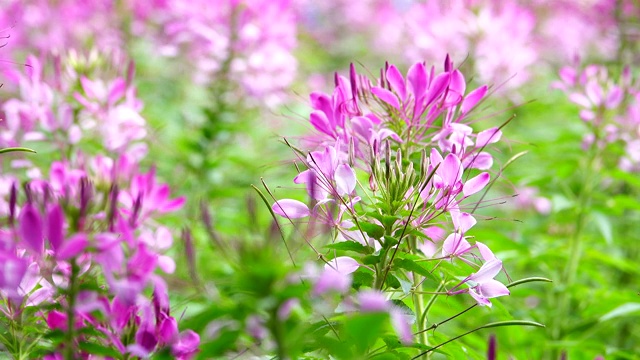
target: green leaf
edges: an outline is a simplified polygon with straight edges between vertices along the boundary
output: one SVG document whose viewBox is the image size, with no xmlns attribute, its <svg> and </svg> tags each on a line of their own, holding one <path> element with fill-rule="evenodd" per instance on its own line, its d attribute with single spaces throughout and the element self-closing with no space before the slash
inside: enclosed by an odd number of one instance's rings
<svg viewBox="0 0 640 360">
<path fill-rule="evenodd" d="M 364 257 L 363 256 L 362 263 L 365 265 L 371 265 L 378 264 L 380 261 L 380 254 L 376 255 L 368 255 Z"/>
<path fill-rule="evenodd" d="M 371 237 L 375 239 L 380 239 L 384 236 L 385 232 L 385 230 L 382 226 L 375 224 L 363 222 L 360 222 L 359 225 L 361 229 Z"/>
<path fill-rule="evenodd" d="M 382 217 L 382 221 L 381 221 L 384 227 L 391 230 L 393 227 L 393 225 L 401 218 L 398 216 L 393 216 L 385 215 Z"/>
<path fill-rule="evenodd" d="M 385 235 L 384 238 L 385 239 L 384 244 L 384 248 L 387 249 L 392 247 L 398 244 L 399 242 L 397 238 L 391 236 Z"/>
<path fill-rule="evenodd" d="M 396 258 L 393 262 L 395 267 L 407 270 L 425 277 L 433 277 L 429 270 L 423 267 L 417 263 L 409 259 L 405 258 Z"/>
<path fill-rule="evenodd" d="M 400 341 L 398 337 L 394 335 L 387 335 L 382 338 L 388 349 L 391 350 L 401 347 L 403 347 L 403 345 Z"/>
<path fill-rule="evenodd" d="M 80 341 L 78 346 L 82 350 L 90 354 L 110 357 L 117 358 L 120 356 L 119 352 L 112 348 L 104 346 L 99 344 L 88 342 L 84 342 Z"/>
<path fill-rule="evenodd" d="M 359 253 L 364 254 L 369 254 L 373 253 L 373 248 L 366 246 L 354 241 L 348 240 L 325 245 L 325 248 L 342 251 L 350 251 Z"/>
<path fill-rule="evenodd" d="M 373 284 L 374 280 L 373 274 L 367 269 L 360 267 L 352 275 L 352 287 L 357 290 L 362 286 L 370 286 Z"/>
<path fill-rule="evenodd" d="M 358 353 L 362 354 L 366 353 L 367 349 L 372 346 L 381 335 L 382 331 L 388 320 L 388 314 L 384 312 L 380 313 L 375 313 L 359 314 L 348 319 L 345 323 L 345 327 L 344 329 L 346 337 L 356 346 Z"/>
<path fill-rule="evenodd" d="M 601 317 L 600 317 L 599 321 L 602 322 L 610 320 L 618 317 L 627 316 L 635 313 L 640 311 L 640 303 L 626 303 L 619 306 Z"/>
<path fill-rule="evenodd" d="M 391 274 L 388 274 L 387 279 L 386 277 L 385 283 L 389 286 L 395 289 L 397 289 L 401 288 L 401 284 L 397 278 L 397 277 Z"/>
<path fill-rule="evenodd" d="M 594 221 L 596 226 L 604 238 L 607 245 L 612 245 L 613 239 L 611 222 L 605 215 L 599 212 L 593 212 L 591 215 Z"/>
</svg>

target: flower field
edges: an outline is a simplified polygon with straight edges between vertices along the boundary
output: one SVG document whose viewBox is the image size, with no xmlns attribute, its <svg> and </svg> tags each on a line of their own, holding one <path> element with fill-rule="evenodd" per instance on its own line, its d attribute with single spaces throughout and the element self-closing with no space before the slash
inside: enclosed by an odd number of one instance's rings
<svg viewBox="0 0 640 360">
<path fill-rule="evenodd" d="M 113 0 L 0 0 L 0 359 L 376 359 L 640 359 L 640 119 L 640 3 L 636 0 Z"/>
</svg>

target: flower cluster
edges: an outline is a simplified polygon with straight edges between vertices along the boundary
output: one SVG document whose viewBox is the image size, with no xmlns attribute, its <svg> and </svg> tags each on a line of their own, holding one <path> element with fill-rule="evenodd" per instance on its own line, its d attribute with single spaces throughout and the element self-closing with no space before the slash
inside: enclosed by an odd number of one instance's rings
<svg viewBox="0 0 640 360">
<path fill-rule="evenodd" d="M 133 74 L 131 66 L 127 77 L 108 75 L 96 75 L 92 78 L 85 73 L 88 69 L 103 60 L 108 61 L 110 57 L 93 53 L 85 59 L 74 52 L 70 52 L 67 56 L 52 58 L 55 65 L 51 74 L 46 74 L 42 60 L 32 56 L 28 57 L 26 74 L 14 70 L 9 77 L 13 82 L 8 86 L 17 88 L 17 96 L 6 100 L 2 105 L 5 121 L 1 124 L 4 128 L 0 142 L 3 146 L 14 146 L 31 142 L 51 143 L 59 151 L 67 154 L 77 149 L 77 144 L 94 142 L 113 154 L 125 154 L 138 160 L 146 154 L 146 144 L 139 141 L 146 137 L 146 122 L 140 114 L 142 103 L 136 96 L 135 88 L 131 84 Z M 116 59 L 111 62 L 117 68 L 121 62 Z"/>
<path fill-rule="evenodd" d="M 87 343 L 110 348 L 119 353 L 145 357 L 163 349 L 169 349 L 176 358 L 189 358 L 197 351 L 199 335 L 189 330 L 179 333 L 177 321 L 170 313 L 167 284 L 156 272 L 173 273 L 176 266 L 174 260 L 166 254 L 173 241 L 170 231 L 155 220 L 159 215 L 181 209 L 185 198 L 171 198 L 168 184 L 158 184 L 154 170 L 145 173 L 140 171 L 139 162 L 146 152 L 144 119 L 140 116 L 141 102 L 136 99 L 131 70 L 125 77 L 116 76 L 107 81 L 88 62 L 64 60 L 69 68 L 54 67 L 54 76 L 47 77 L 42 62 L 31 56 L 26 74 L 13 77 L 18 93 L 2 105 L 6 119 L 2 135 L 2 146 L 29 145 L 40 152 L 33 162 L 14 156 L 10 164 L 16 174 L 16 167 L 26 167 L 31 180 L 25 183 L 23 192 L 18 191 L 18 177 L 1 175 L 9 190 L 4 195 L 1 213 L 7 218 L 0 232 L 0 257 L 3 263 L 0 273 L 0 307 L 14 330 L 30 313 L 42 334 L 59 332 L 65 334 L 41 350 L 35 332 L 24 342 L 33 341 L 31 348 L 45 353 L 50 358 L 89 356 L 82 344 Z M 95 147 L 106 151 L 96 154 Z"/>
<path fill-rule="evenodd" d="M 610 59 L 620 51 L 624 42 L 634 42 L 626 39 L 632 31 L 622 29 L 638 14 L 638 6 L 631 1 L 600 0 L 590 1 L 527 1 L 511 0 L 491 1 L 481 0 L 425 1 L 416 2 L 383 0 L 359 0 L 355 1 L 333 0 L 320 3 L 298 0 L 301 22 L 305 30 L 323 44 L 333 44 L 332 48 L 348 52 L 356 41 L 366 41 L 373 52 L 380 48 L 388 58 L 390 49 L 400 49 L 397 59 L 409 62 L 421 61 L 436 62 L 443 52 L 448 52 L 455 60 L 464 61 L 466 68 L 479 82 L 501 85 L 508 89 L 519 88 L 529 81 L 534 73 L 553 65 L 572 60 L 577 56 L 584 58 Z M 334 13 L 345 13 L 344 21 L 334 22 Z M 344 32 L 354 32 L 360 37 L 343 37 Z M 327 26 L 328 18 L 332 21 L 331 26 Z"/>
<path fill-rule="evenodd" d="M 351 284 L 349 274 L 360 267 L 370 275 L 371 282 L 365 286 L 378 291 L 401 287 L 403 282 L 414 283 L 418 289 L 425 279 L 431 278 L 440 261 L 446 260 L 459 265 L 462 272 L 467 267 L 480 268 L 460 282 L 445 275 L 442 281 L 456 283 L 444 295 L 468 293 L 481 305 L 491 305 L 490 298 L 510 294 L 505 286 L 493 278 L 502 270 L 502 264 L 485 245 L 479 242 L 471 246 L 466 233 L 477 223 L 472 213 L 473 205 L 465 205 L 465 200 L 484 189 L 490 181 L 489 169 L 493 162 L 492 156 L 485 150 L 501 138 L 501 130 L 493 128 L 475 133 L 468 124 L 467 115 L 486 96 L 486 85 L 467 92 L 464 77 L 447 56 L 443 73 L 419 63 L 412 65 L 405 78 L 394 65 L 386 65 L 377 81 L 373 82 L 358 74 L 352 65 L 349 78 L 336 76 L 336 86 L 332 94 L 315 93 L 311 95 L 312 112 L 309 119 L 316 132 L 305 139 L 306 146 L 313 146 L 307 156 L 300 150 L 300 161 L 308 168 L 295 176 L 294 183 L 305 185 L 311 205 L 292 199 L 277 200 L 272 207 L 274 213 L 289 219 L 309 218 L 312 230 L 318 223 L 331 230 L 334 238 L 330 247 L 361 253 L 357 257 L 328 254 L 327 268 L 319 277 L 314 288 L 316 293 L 331 289 L 346 292 Z M 363 186 L 358 179 L 360 171 L 368 181 Z M 423 263 L 434 261 L 434 268 L 424 267 Z"/>
<path fill-rule="evenodd" d="M 276 105 L 284 100 L 284 90 L 293 82 L 296 72 L 297 62 L 292 53 L 296 45 L 296 26 L 294 13 L 289 0 L 270 1 L 266 0 L 254 1 L 237 0 L 218 3 L 215 7 L 205 0 L 187 3 L 177 0 L 163 1 L 158 7 L 138 12 L 139 16 L 148 21 L 147 28 L 155 26 L 160 29 L 160 34 L 147 30 L 161 50 L 161 55 L 180 58 L 188 64 L 196 82 L 210 84 L 216 81 L 231 81 L 239 85 L 243 95 L 267 105 Z"/>
<path fill-rule="evenodd" d="M 161 56 L 167 56 L 181 60 L 182 68 L 189 69 L 198 83 L 211 84 L 230 81 L 239 87 L 238 98 L 249 97 L 249 103 L 257 104 L 276 105 L 284 100 L 286 88 L 293 82 L 297 68 L 297 62 L 292 52 L 296 46 L 296 22 L 294 9 L 288 0 L 271 1 L 267 0 L 253 1 L 236 0 L 217 3 L 213 6 L 209 1 L 189 2 L 174 0 L 146 2 L 134 1 L 95 1 L 88 5 L 84 1 L 70 0 L 55 2 L 35 0 L 6 0 L 0 19 L 0 24 L 6 27 L 15 26 L 5 32 L 11 37 L 11 46 L 39 54 L 59 54 L 71 49 L 94 48 L 104 52 L 125 52 L 139 40 L 144 43 L 155 43 L 149 49 Z"/>
<path fill-rule="evenodd" d="M 603 148 L 606 144 L 619 141 L 624 142 L 625 152 L 619 161 L 619 167 L 623 170 L 629 172 L 640 170 L 640 90 L 632 78 L 631 72 L 628 67 L 624 68 L 618 79 L 612 77 L 606 67 L 601 65 L 588 65 L 582 69 L 568 66 L 561 69 L 560 74 L 560 81 L 554 83 L 554 87 L 565 92 L 569 100 L 580 107 L 580 117 L 589 127 L 589 131 L 583 139 L 583 146 L 585 150 L 592 147 Z"/>
<path fill-rule="evenodd" d="M 11 39 L 10 46 L 17 49 L 27 50 L 35 54 L 50 53 L 60 53 L 70 49 L 79 49 L 93 46 L 103 50 L 116 50 L 121 48 L 123 40 L 123 35 L 118 27 L 118 18 L 116 14 L 116 4 L 109 0 L 100 0 L 89 3 L 75 0 L 65 0 L 53 2 L 44 0 L 3 0 L 1 4 L 3 10 L 0 14 L 0 28 L 10 28 L 7 32 Z"/>
</svg>

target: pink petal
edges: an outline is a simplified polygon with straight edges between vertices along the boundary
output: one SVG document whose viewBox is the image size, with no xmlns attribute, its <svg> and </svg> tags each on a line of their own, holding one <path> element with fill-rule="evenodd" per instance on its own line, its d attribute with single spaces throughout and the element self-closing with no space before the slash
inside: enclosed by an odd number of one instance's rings
<svg viewBox="0 0 640 360">
<path fill-rule="evenodd" d="M 386 72 L 386 76 L 392 90 L 396 92 L 404 102 L 406 98 L 406 87 L 403 76 L 400 72 L 395 66 L 396 65 L 391 65 Z"/>
<path fill-rule="evenodd" d="M 53 310 L 48 313 L 47 317 L 46 322 L 50 329 L 56 330 L 54 329 L 66 330 L 67 326 L 67 314 L 63 313 L 56 310 Z"/>
<path fill-rule="evenodd" d="M 485 85 L 474 90 L 466 95 L 460 107 L 460 111 L 463 113 L 467 113 L 478 104 L 478 103 L 486 94 L 488 89 L 489 88 Z"/>
<path fill-rule="evenodd" d="M 560 71 L 559 74 L 562 81 L 572 86 L 575 82 L 576 74 L 575 68 L 574 70 L 573 68 L 568 66 L 564 66 Z"/>
<path fill-rule="evenodd" d="M 158 211 L 162 213 L 173 212 L 178 210 L 182 208 L 186 202 L 186 198 L 184 197 L 177 197 L 179 198 L 172 199 L 165 202 L 162 205 L 158 210 Z"/>
<path fill-rule="evenodd" d="M 492 298 L 502 296 L 510 295 L 510 292 L 507 287 L 503 284 L 496 280 L 491 279 L 491 280 L 486 281 L 479 285 L 483 295 L 487 298 Z"/>
<path fill-rule="evenodd" d="M 165 255 L 160 255 L 159 257 L 158 255 L 158 260 L 157 264 L 160 269 L 164 272 L 168 274 L 173 274 L 176 268 L 176 264 L 174 260 L 170 257 Z"/>
<path fill-rule="evenodd" d="M 408 316 L 403 313 L 401 309 L 395 308 L 390 311 L 391 322 L 400 340 L 404 344 L 411 344 L 413 341 L 413 335 L 410 322 L 409 321 Z"/>
<path fill-rule="evenodd" d="M 493 164 L 493 158 L 489 153 L 485 152 L 481 152 L 473 156 L 465 158 L 465 167 L 475 168 L 481 170 L 488 170 Z"/>
<path fill-rule="evenodd" d="M 395 94 L 394 94 L 390 91 L 386 89 L 378 87 L 372 87 L 371 90 L 372 93 L 381 100 L 388 104 L 397 109 L 400 109 L 400 104 Z"/>
<path fill-rule="evenodd" d="M 299 184 L 305 184 L 308 195 L 315 200 L 324 200 L 328 195 L 328 191 L 316 181 L 317 176 L 315 170 L 309 169 L 298 174 L 294 179 L 294 183 Z"/>
<path fill-rule="evenodd" d="M 359 265 L 357 261 L 350 257 L 346 256 L 340 256 L 342 257 L 337 257 L 325 264 L 325 269 L 332 269 L 344 275 L 353 273 L 358 269 Z"/>
<path fill-rule="evenodd" d="M 74 235 L 65 242 L 61 248 L 57 251 L 56 258 L 59 260 L 66 260 L 76 256 L 83 252 L 89 243 L 87 238 L 85 234 L 80 233 Z"/>
<path fill-rule="evenodd" d="M 172 317 L 168 316 L 161 321 L 158 327 L 158 340 L 162 343 L 171 343 L 178 335 L 178 326 L 176 320 Z"/>
<path fill-rule="evenodd" d="M 55 204 L 50 206 L 47 214 L 46 223 L 46 231 L 47 237 L 51 247 L 51 249 L 56 250 L 61 246 L 64 240 L 64 217 L 62 209 L 59 204 Z"/>
<path fill-rule="evenodd" d="M 22 209 L 19 220 L 20 224 L 19 229 L 19 235 L 26 245 L 37 254 L 42 254 L 44 247 L 43 226 L 41 217 L 37 209 L 32 204 L 28 203 Z"/>
<path fill-rule="evenodd" d="M 445 73 L 439 75 L 434 79 L 429 91 L 427 98 L 427 104 L 431 103 L 440 96 L 441 96 L 446 89 L 449 83 L 450 79 L 450 73 Z"/>
<path fill-rule="evenodd" d="M 172 354 L 178 357 L 188 355 L 193 353 L 197 350 L 200 343 L 200 338 L 198 334 L 191 330 L 185 330 L 179 334 L 178 341 L 172 345 Z"/>
<path fill-rule="evenodd" d="M 469 295 L 471 295 L 476 301 L 480 306 L 485 306 L 492 307 L 492 305 L 490 301 L 485 297 L 484 296 L 479 294 L 473 289 L 469 289 Z"/>
<path fill-rule="evenodd" d="M 451 74 L 451 79 L 449 87 L 449 90 L 454 92 L 457 97 L 462 97 L 465 93 L 466 87 L 466 83 L 463 75 L 460 71 L 456 69 Z"/>
<path fill-rule="evenodd" d="M 488 184 L 490 180 L 490 176 L 488 172 L 484 172 L 466 181 L 463 187 L 463 193 L 465 197 L 472 195 L 482 190 Z"/>
<path fill-rule="evenodd" d="M 437 252 L 437 248 L 435 244 L 431 241 L 430 240 L 426 240 L 422 242 L 419 242 L 417 246 L 420 251 L 427 257 L 429 258 L 433 257 L 436 253 Z"/>
<path fill-rule="evenodd" d="M 310 113 L 310 122 L 317 130 L 322 132 L 328 135 L 333 136 L 333 130 L 325 113 L 321 111 L 317 110 Z"/>
<path fill-rule="evenodd" d="M 15 257 L 6 253 L 0 252 L 0 289 L 8 293 L 9 297 L 13 297 L 17 296 L 17 291 L 19 286 L 23 280 L 23 278 L 27 272 L 28 264 L 26 260 L 21 258 Z"/>
<path fill-rule="evenodd" d="M 476 147 L 479 148 L 485 147 L 486 145 L 494 143 L 499 141 L 501 137 L 502 133 L 499 129 L 494 127 L 494 128 L 489 129 L 479 132 L 476 139 Z"/>
<path fill-rule="evenodd" d="M 386 311 L 388 308 L 390 303 L 387 301 L 386 297 L 382 292 L 374 290 L 363 290 L 358 293 L 358 301 L 360 305 L 360 309 L 364 312 L 379 312 Z"/>
<path fill-rule="evenodd" d="M 603 91 L 600 85 L 595 81 L 591 81 L 586 85 L 585 90 L 586 94 L 589 99 L 593 104 L 598 105 L 602 104 L 603 100 Z"/>
<path fill-rule="evenodd" d="M 423 229 L 422 232 L 428 237 L 434 241 L 442 241 L 445 237 L 445 231 L 441 228 L 437 226 L 430 226 L 428 227 Z"/>
<path fill-rule="evenodd" d="M 443 256 L 447 256 L 452 255 L 457 256 L 461 255 L 469 250 L 471 246 L 466 239 L 464 239 L 463 235 L 458 233 L 453 233 L 448 236 L 443 243 Z"/>
<path fill-rule="evenodd" d="M 409 70 L 407 76 L 408 83 L 409 83 L 414 96 L 414 100 L 417 102 L 421 100 L 425 93 L 427 88 L 427 75 L 426 70 L 423 63 L 420 62 L 413 65 Z"/>
<path fill-rule="evenodd" d="M 356 175 L 354 170 L 350 166 L 346 164 L 342 164 L 337 167 L 334 175 L 336 183 L 336 189 L 339 195 L 351 194 L 354 190 L 356 185 Z"/>
<path fill-rule="evenodd" d="M 478 222 L 476 220 L 472 215 L 468 213 L 460 213 L 459 211 L 455 211 L 451 210 L 452 219 L 456 230 L 461 233 L 465 233 Z"/>
<path fill-rule="evenodd" d="M 441 178 L 444 187 L 451 187 L 457 184 L 457 183 L 461 178 L 463 170 L 459 158 L 454 154 L 451 153 L 446 156 L 444 160 L 441 164 L 437 171 L 438 174 Z"/>
<path fill-rule="evenodd" d="M 315 296 L 323 294 L 329 291 L 336 291 L 340 293 L 344 293 L 349 290 L 350 286 L 351 286 L 352 278 L 350 274 L 344 274 L 335 270 L 331 268 L 325 268 L 323 272 L 322 272 L 314 285 L 313 292 L 312 292 Z"/>
<path fill-rule="evenodd" d="M 593 105 L 585 95 L 577 93 L 573 93 L 569 95 L 569 100 L 583 107 L 587 108 L 591 108 L 594 106 Z"/>
<path fill-rule="evenodd" d="M 108 103 L 111 104 L 115 104 L 118 100 L 124 96 L 126 89 L 126 82 L 121 78 L 117 78 L 111 85 L 110 90 L 109 88 Z"/>
<path fill-rule="evenodd" d="M 468 277 L 467 280 L 473 281 L 477 283 L 483 283 L 493 279 L 500 271 L 502 268 L 502 261 L 495 259 L 484 263 L 480 269 L 475 273 Z"/>
<path fill-rule="evenodd" d="M 284 199 L 275 202 L 272 206 L 272 210 L 277 214 L 281 216 L 294 219 L 297 218 L 303 218 L 309 216 L 310 212 L 306 204 L 296 200 L 290 199 Z"/>
<path fill-rule="evenodd" d="M 610 91 L 605 101 L 605 106 L 610 109 L 616 108 L 621 102 L 623 98 L 623 92 L 619 87 L 615 86 L 610 90 Z"/>
<path fill-rule="evenodd" d="M 496 260 L 496 258 L 492 251 L 484 244 L 480 242 L 476 242 L 476 245 L 482 257 L 485 261 L 486 262 L 488 262 L 492 260 Z"/>
</svg>

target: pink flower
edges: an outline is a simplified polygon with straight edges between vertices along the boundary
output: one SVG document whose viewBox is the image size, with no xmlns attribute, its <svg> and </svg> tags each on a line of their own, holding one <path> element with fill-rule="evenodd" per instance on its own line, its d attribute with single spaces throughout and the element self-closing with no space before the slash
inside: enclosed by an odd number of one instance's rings
<svg viewBox="0 0 640 360">
<path fill-rule="evenodd" d="M 468 293 L 477 301 L 480 306 L 493 306 L 489 300 L 491 298 L 508 295 L 511 294 L 507 287 L 498 281 L 493 279 L 498 274 L 502 268 L 502 262 L 496 259 L 488 261 L 475 273 L 466 278 L 463 282 L 469 286 Z"/>
</svg>

